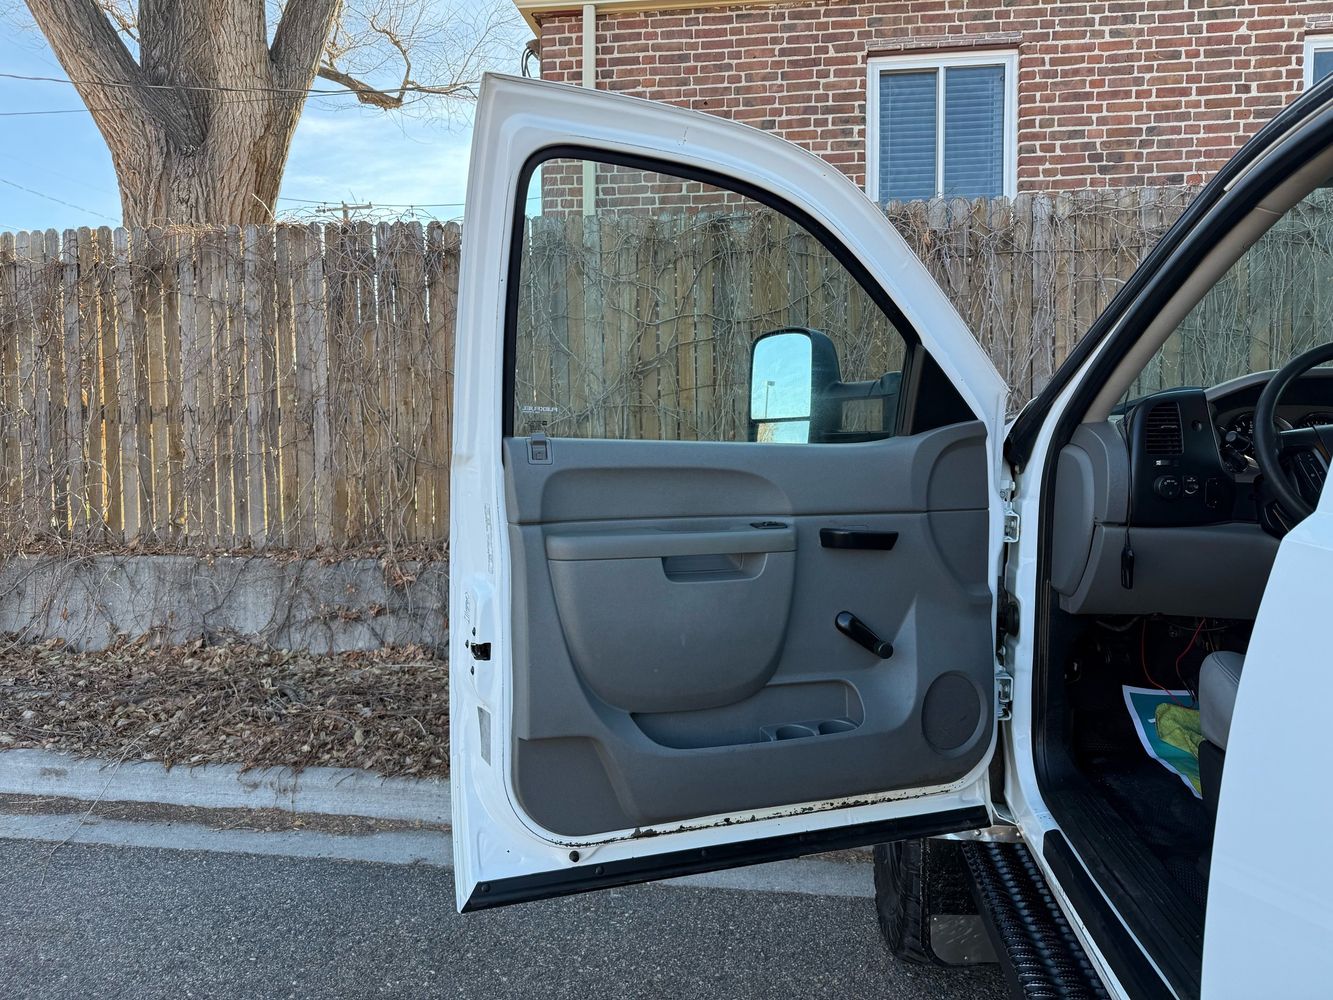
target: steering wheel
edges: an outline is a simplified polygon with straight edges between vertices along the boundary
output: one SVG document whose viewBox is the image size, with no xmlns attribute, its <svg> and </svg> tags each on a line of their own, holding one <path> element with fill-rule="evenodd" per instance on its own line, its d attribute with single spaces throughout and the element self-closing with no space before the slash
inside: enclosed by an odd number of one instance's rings
<svg viewBox="0 0 1333 1000">
<path fill-rule="evenodd" d="M 1280 537 L 1314 512 L 1327 477 L 1333 450 L 1333 425 L 1280 430 L 1275 419 L 1279 399 L 1291 383 L 1311 369 L 1333 360 L 1333 342 L 1310 350 L 1296 357 L 1274 374 L 1260 396 L 1253 417 L 1255 459 L 1264 476 L 1264 489 L 1271 500 L 1264 503 L 1269 516 L 1260 518 L 1266 529 Z"/>
</svg>

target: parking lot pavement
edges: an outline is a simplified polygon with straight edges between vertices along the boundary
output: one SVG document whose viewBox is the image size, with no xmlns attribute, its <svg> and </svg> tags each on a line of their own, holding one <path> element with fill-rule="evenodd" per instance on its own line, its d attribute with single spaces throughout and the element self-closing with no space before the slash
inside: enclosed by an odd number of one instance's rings
<svg viewBox="0 0 1333 1000">
<path fill-rule="evenodd" d="M 554 997 L 746 997 L 929 998 L 937 1000 L 1003 997 L 1002 979 L 994 969 L 942 970 L 893 964 L 882 951 L 870 899 L 676 886 L 641 886 L 460 917 L 454 911 L 452 873 L 433 867 L 5 839 L 0 842 L 0 958 L 5 996 L 26 998 L 151 997 Z"/>
</svg>

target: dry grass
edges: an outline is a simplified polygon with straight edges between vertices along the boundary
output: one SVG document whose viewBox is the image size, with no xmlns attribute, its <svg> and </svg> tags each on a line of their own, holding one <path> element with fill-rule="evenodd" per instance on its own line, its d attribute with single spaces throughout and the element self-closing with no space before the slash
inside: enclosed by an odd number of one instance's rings
<svg viewBox="0 0 1333 1000">
<path fill-rule="evenodd" d="M 11 645 L 0 658 L 0 749 L 34 748 L 114 759 L 157 761 L 167 765 L 213 763 L 292 767 L 325 766 L 358 768 L 386 775 L 438 777 L 448 772 L 447 664 L 415 646 L 329 655 L 274 650 L 237 643 L 155 646 L 139 642 L 123 643 L 100 653 L 75 652 L 52 642 L 38 645 Z"/>
</svg>

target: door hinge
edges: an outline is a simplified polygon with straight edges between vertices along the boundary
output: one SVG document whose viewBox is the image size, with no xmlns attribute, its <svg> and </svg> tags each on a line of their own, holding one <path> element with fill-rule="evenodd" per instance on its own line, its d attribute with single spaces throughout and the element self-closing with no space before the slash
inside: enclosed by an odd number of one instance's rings
<svg viewBox="0 0 1333 1000">
<path fill-rule="evenodd" d="M 1013 688 L 1013 676 L 1004 670 L 997 670 L 996 675 L 996 681 L 998 697 L 998 721 L 1010 720 L 1012 714 Z"/>
<path fill-rule="evenodd" d="M 1020 532 L 1020 516 L 1013 506 L 1013 500 L 1016 493 L 1016 483 L 1012 480 L 1007 480 L 1001 485 L 1000 496 L 1003 502 L 1003 540 L 1005 544 L 1011 544 L 1018 541 Z"/>
</svg>

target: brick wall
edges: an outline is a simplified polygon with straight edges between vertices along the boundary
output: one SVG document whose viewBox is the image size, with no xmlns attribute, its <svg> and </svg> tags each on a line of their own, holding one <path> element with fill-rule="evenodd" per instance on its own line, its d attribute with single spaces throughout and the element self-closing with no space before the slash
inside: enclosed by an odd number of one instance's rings
<svg viewBox="0 0 1333 1000">
<path fill-rule="evenodd" d="M 1307 34 L 1333 33 L 1333 2 L 1221 4 L 1212 0 L 1111 0 L 1057 3 L 1019 0 L 904 0 L 856 5 L 811 4 L 599 15 L 597 85 L 742 120 L 807 146 L 864 185 L 866 59 L 878 55 L 998 48 L 1018 51 L 1018 190 L 1197 184 L 1206 180 L 1242 142 L 1303 88 L 1303 42 Z M 573 13 L 548 15 L 540 20 L 543 77 L 577 84 L 581 74 L 581 18 Z"/>
</svg>

